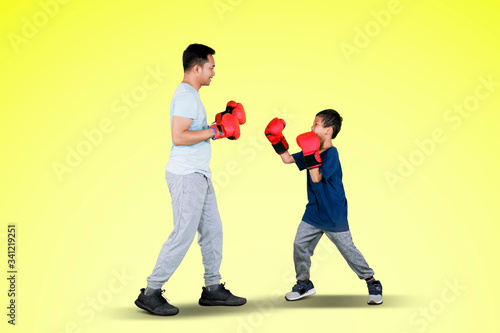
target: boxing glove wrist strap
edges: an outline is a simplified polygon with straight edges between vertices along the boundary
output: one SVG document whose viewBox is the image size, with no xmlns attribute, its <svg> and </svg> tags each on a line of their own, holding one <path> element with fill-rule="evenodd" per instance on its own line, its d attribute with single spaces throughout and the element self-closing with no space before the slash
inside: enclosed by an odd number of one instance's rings
<svg viewBox="0 0 500 333">
<path fill-rule="evenodd" d="M 216 125 L 208 127 L 212 129 L 213 129 L 215 133 L 214 138 L 213 136 L 212 140 L 216 140 L 218 136 L 223 136 L 223 131 L 221 126 L 219 125 Z"/>
<path fill-rule="evenodd" d="M 282 154 L 288 150 L 288 145 L 285 139 L 286 138 L 282 138 L 279 142 L 273 145 L 272 145 L 276 152 L 276 153 L 281 155 Z"/>
<path fill-rule="evenodd" d="M 321 166 L 322 164 L 322 162 L 316 158 L 316 153 L 315 153 L 308 155 L 304 155 L 304 158 L 306 166 L 309 169 Z"/>
</svg>

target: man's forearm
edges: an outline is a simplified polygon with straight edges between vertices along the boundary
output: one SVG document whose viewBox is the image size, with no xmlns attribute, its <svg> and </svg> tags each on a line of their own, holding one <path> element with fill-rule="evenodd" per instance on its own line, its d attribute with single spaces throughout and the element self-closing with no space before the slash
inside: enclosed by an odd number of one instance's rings
<svg viewBox="0 0 500 333">
<path fill-rule="evenodd" d="M 210 128 L 203 130 L 195 130 L 197 131 L 189 130 L 183 131 L 176 134 L 172 133 L 172 141 L 175 146 L 183 146 L 194 145 L 209 139 L 214 138 L 215 134 L 214 130 Z"/>
</svg>

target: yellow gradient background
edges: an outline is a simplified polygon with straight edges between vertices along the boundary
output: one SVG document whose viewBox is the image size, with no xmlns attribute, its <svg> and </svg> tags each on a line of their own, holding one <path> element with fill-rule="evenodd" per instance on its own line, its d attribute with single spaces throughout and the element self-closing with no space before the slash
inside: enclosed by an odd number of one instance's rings
<svg viewBox="0 0 500 333">
<path fill-rule="evenodd" d="M 261 0 L 139 1 L 22 1 L 1 3 L 0 57 L 0 155 L 2 160 L 0 177 L 1 303 L 2 332 L 286 332 L 499 332 L 499 296 L 499 168 L 500 46 L 499 3 L 492 1 L 265 1 Z M 181 265 L 165 286 L 167 298 L 181 310 L 176 317 L 164 318 L 148 315 L 133 304 L 155 263 L 160 248 L 172 229 L 170 197 L 163 175 L 171 144 L 169 117 L 170 98 L 182 77 L 181 54 L 189 43 L 203 43 L 215 48 L 216 75 L 210 86 L 199 90 L 209 117 L 222 110 L 232 98 L 244 104 L 248 120 L 238 141 L 213 141 L 212 169 L 224 228 L 224 255 L 221 272 L 229 290 L 248 299 L 246 306 L 235 308 L 203 308 L 197 305 L 203 283 L 200 249 L 195 241 Z M 312 277 L 318 295 L 288 304 L 282 296 L 294 285 L 292 249 L 294 235 L 306 205 L 305 173 L 282 163 L 263 135 L 264 126 L 276 115 L 288 121 L 285 133 L 293 153 L 298 150 L 294 137 L 310 129 L 314 114 L 326 108 L 338 109 L 345 121 L 335 144 L 340 154 L 349 209 L 349 220 L 354 241 L 384 285 L 384 305 L 377 307 L 366 306 L 366 284 L 359 280 L 327 238 L 321 240 L 313 260 Z M 7 324 L 7 224 L 17 224 L 17 262 L 16 327 Z"/>
</svg>

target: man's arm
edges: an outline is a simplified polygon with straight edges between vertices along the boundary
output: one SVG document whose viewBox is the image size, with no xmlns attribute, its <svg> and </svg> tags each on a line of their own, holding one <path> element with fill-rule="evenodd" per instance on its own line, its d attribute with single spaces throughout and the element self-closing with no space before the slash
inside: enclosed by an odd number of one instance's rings
<svg viewBox="0 0 500 333">
<path fill-rule="evenodd" d="M 172 118 L 172 141 L 175 146 L 181 146 L 194 145 L 211 138 L 215 137 L 215 131 L 210 128 L 203 130 L 196 130 L 198 131 L 189 130 L 193 120 L 192 119 L 174 115 Z"/>
</svg>

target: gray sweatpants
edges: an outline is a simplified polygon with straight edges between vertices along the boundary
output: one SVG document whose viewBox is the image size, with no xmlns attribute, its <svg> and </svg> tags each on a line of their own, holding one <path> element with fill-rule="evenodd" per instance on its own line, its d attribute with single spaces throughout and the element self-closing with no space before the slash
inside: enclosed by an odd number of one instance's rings
<svg viewBox="0 0 500 333">
<path fill-rule="evenodd" d="M 205 269 L 204 278 L 206 286 L 219 284 L 221 277 L 219 271 L 222 259 L 222 225 L 216 201 L 214 189 L 210 179 L 200 173 L 192 173 L 185 175 L 178 175 L 166 171 L 166 179 L 171 196 L 172 204 L 174 229 L 161 248 L 157 261 L 152 273 L 147 279 L 147 287 L 153 289 L 160 289 L 166 283 L 180 264 L 198 232 L 198 242 L 201 249 L 203 265 Z"/>
<path fill-rule="evenodd" d="M 353 243 L 350 231 L 340 232 L 331 232 L 322 230 L 311 225 L 303 221 L 300 222 L 294 242 L 294 261 L 296 273 L 296 279 L 303 281 L 309 280 L 310 276 L 311 258 L 317 245 L 324 233 L 335 245 L 353 271 L 357 274 L 360 279 L 366 279 L 374 276 L 374 271 L 368 265 L 363 256 Z"/>
</svg>

